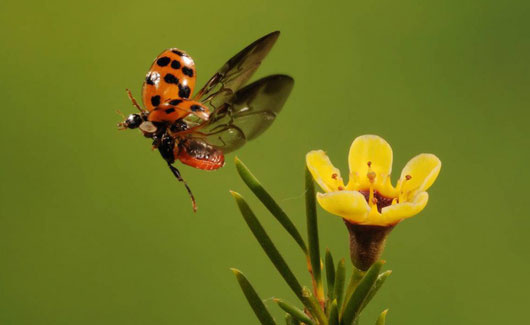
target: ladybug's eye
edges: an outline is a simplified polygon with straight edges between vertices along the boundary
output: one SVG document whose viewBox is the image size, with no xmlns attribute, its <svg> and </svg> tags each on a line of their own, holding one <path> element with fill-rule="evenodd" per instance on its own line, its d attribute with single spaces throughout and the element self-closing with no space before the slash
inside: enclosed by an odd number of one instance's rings
<svg viewBox="0 0 530 325">
<path fill-rule="evenodd" d="M 139 114 L 131 114 L 127 119 L 124 124 L 125 124 L 125 126 L 131 129 L 138 128 L 143 121 Z"/>
</svg>

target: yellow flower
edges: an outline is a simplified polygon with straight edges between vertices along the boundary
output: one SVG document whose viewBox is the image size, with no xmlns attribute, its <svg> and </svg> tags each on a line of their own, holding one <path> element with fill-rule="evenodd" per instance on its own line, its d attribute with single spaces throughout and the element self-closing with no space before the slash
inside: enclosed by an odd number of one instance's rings
<svg viewBox="0 0 530 325">
<path fill-rule="evenodd" d="M 363 135 L 355 139 L 351 145 L 348 159 L 350 171 L 348 184 L 345 185 L 338 169 L 333 166 L 324 151 L 316 150 L 309 152 L 306 156 L 307 167 L 316 181 L 325 193 L 317 193 L 317 199 L 322 208 L 331 213 L 340 216 L 352 224 L 378 226 L 392 226 L 407 218 L 414 216 L 424 209 L 428 200 L 428 194 L 426 190 L 434 183 L 441 169 L 441 162 L 434 154 L 420 154 L 411 159 L 405 166 L 395 188 L 391 183 L 390 177 L 393 157 L 391 146 L 382 138 L 375 135 Z"/>
</svg>

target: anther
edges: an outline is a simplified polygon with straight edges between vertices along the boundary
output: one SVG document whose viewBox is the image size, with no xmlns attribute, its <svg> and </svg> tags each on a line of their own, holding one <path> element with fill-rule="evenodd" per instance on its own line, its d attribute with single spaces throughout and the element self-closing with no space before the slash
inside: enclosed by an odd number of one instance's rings
<svg viewBox="0 0 530 325">
<path fill-rule="evenodd" d="M 376 177 L 376 173 L 372 171 L 369 171 L 367 174 L 367 179 L 368 177 L 369 181 L 373 183 L 374 182 Z"/>
<path fill-rule="evenodd" d="M 371 183 L 374 183 L 376 177 L 376 173 L 371 169 L 372 162 L 370 161 L 367 162 L 368 168 L 368 170 L 367 177 Z"/>
<path fill-rule="evenodd" d="M 336 180 L 338 176 L 338 174 L 337 173 L 333 173 L 331 176 L 331 178 Z"/>
<path fill-rule="evenodd" d="M 406 181 L 408 181 L 413 178 L 412 177 L 411 175 L 405 175 L 405 178 L 401 183 L 399 187 L 400 194 L 399 195 L 399 199 L 398 197 L 399 202 L 403 202 L 404 201 L 406 197 L 406 193 L 403 191 L 403 187 Z"/>
<path fill-rule="evenodd" d="M 340 191 L 344 190 L 344 187 L 343 186 L 339 186 L 338 189 Z"/>
</svg>

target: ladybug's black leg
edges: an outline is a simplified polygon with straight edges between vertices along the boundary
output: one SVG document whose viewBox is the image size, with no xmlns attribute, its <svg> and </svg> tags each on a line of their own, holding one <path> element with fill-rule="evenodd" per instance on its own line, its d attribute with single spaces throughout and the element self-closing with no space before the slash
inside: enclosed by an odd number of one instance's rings
<svg viewBox="0 0 530 325">
<path fill-rule="evenodd" d="M 196 202 L 192 192 L 188 185 L 187 184 L 182 177 L 178 169 L 173 166 L 168 162 L 168 167 L 169 167 L 171 171 L 178 180 L 183 183 L 191 199 L 193 207 L 193 211 L 196 212 L 197 210 Z"/>
<path fill-rule="evenodd" d="M 126 89 L 126 91 L 128 95 L 128 96 L 132 103 L 139 111 L 143 113 L 144 112 L 138 104 L 136 100 L 133 96 L 130 90 L 128 89 Z"/>
</svg>

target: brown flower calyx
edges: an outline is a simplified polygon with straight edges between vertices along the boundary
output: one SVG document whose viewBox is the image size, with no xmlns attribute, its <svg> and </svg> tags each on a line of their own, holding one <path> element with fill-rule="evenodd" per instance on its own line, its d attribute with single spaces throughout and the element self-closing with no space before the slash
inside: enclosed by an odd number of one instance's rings
<svg viewBox="0 0 530 325">
<path fill-rule="evenodd" d="M 395 225 L 386 226 L 362 225 L 351 223 L 346 220 L 344 220 L 349 232 L 350 242 L 350 254 L 353 265 L 363 271 L 368 270 L 372 264 L 376 262 L 380 257 L 384 249 L 386 239 L 389 233 L 391 232 Z"/>
</svg>

